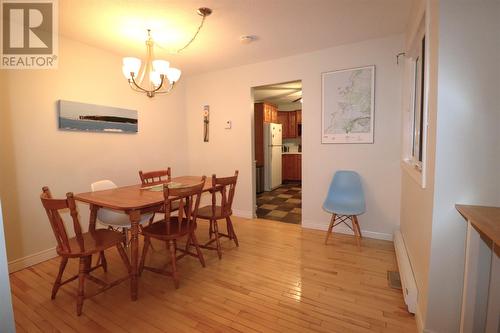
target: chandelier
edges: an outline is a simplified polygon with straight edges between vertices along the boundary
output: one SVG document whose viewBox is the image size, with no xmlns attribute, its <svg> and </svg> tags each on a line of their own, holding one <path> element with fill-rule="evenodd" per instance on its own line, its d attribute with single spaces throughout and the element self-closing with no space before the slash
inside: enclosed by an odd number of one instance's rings
<svg viewBox="0 0 500 333">
<path fill-rule="evenodd" d="M 146 52 L 146 58 L 143 66 L 139 58 L 131 57 L 124 57 L 122 71 L 132 90 L 139 92 L 144 93 L 151 98 L 158 94 L 169 93 L 181 77 L 181 70 L 177 68 L 171 67 L 169 61 L 154 58 L 153 48 L 155 43 L 151 35 L 151 30 L 147 29 Z M 206 17 L 212 13 L 212 9 L 203 7 L 197 10 L 198 15 L 202 16 L 201 22 L 195 34 L 186 45 L 176 51 L 177 55 L 189 46 L 195 39 L 203 26 Z"/>
</svg>

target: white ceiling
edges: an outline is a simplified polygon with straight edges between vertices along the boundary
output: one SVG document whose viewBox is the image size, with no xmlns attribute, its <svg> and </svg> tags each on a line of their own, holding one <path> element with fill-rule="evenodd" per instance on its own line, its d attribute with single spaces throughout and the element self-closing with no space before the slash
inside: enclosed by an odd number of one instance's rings
<svg viewBox="0 0 500 333">
<path fill-rule="evenodd" d="M 403 32 L 408 18 L 412 0 L 207 0 L 203 1 L 193 0 L 150 1 L 132 0 L 59 0 L 60 34 L 125 56 L 129 55 L 143 57 L 145 50 L 144 42 L 147 28 L 152 28 L 154 40 L 162 46 L 155 49 L 156 57 L 169 60 L 172 66 L 181 68 L 186 73 L 196 73 L 277 58 Z M 198 39 L 187 49 L 180 54 L 172 54 L 168 50 L 178 49 L 188 41 L 194 33 L 200 21 L 195 9 L 203 6 L 213 8 L 213 14 L 208 17 Z M 258 35 L 258 41 L 245 45 L 238 42 L 241 35 Z"/>
<path fill-rule="evenodd" d="M 302 97 L 302 85 L 301 81 L 296 81 L 292 82 L 284 83 L 255 87 L 253 88 L 254 100 L 256 102 L 268 102 L 277 105 L 288 104 L 293 103 L 297 103 L 298 99 Z"/>
</svg>

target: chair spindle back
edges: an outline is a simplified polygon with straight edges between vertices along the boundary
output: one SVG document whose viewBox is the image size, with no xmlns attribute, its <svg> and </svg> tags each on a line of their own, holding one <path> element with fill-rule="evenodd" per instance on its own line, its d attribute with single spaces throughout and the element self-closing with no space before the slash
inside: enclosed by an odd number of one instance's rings
<svg viewBox="0 0 500 333">
<path fill-rule="evenodd" d="M 228 216 L 232 214 L 232 207 L 238 175 L 238 170 L 236 170 L 234 176 L 217 178 L 215 174 L 212 175 L 212 215 L 215 216 L 216 214 L 216 210 L 217 200 L 216 196 L 217 192 L 221 193 L 221 214 L 224 216 Z"/>
<path fill-rule="evenodd" d="M 141 180 L 142 185 L 147 185 L 156 184 L 167 181 L 171 181 L 171 168 L 169 167 L 165 170 L 160 170 L 147 172 L 139 171 L 139 175 Z"/>
<path fill-rule="evenodd" d="M 194 227 L 196 222 L 202 191 L 206 180 L 206 176 L 203 176 L 198 184 L 190 186 L 178 188 L 169 188 L 167 184 L 164 184 L 164 200 L 165 198 L 164 206 L 166 226 L 166 234 L 179 233 L 183 230 L 189 230 Z M 172 216 L 173 211 L 171 209 L 173 200 L 179 202 L 178 215 L 176 216 Z M 171 217 L 177 219 L 177 229 L 171 229 L 176 227 L 171 224 Z"/>
<path fill-rule="evenodd" d="M 41 201 L 45 209 L 55 237 L 60 250 L 71 254 L 72 250 L 69 243 L 69 239 L 64 222 L 60 214 L 61 210 L 69 209 L 70 214 L 72 219 L 74 232 L 81 252 L 85 252 L 81 226 L 79 220 L 75 200 L 72 192 L 68 192 L 66 195 L 66 199 L 54 199 L 51 194 L 50 189 L 46 186 L 42 188 L 42 193 L 40 196 Z"/>
</svg>

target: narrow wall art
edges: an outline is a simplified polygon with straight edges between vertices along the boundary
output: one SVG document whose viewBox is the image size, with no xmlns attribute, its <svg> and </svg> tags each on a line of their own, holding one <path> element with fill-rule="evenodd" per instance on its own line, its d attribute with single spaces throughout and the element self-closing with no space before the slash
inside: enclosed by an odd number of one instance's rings
<svg viewBox="0 0 500 333">
<path fill-rule="evenodd" d="M 73 131 L 99 132 L 122 133 L 138 133 L 138 112 L 134 110 L 105 106 L 61 100 L 60 99 L 58 104 L 59 114 L 59 129 Z"/>
</svg>

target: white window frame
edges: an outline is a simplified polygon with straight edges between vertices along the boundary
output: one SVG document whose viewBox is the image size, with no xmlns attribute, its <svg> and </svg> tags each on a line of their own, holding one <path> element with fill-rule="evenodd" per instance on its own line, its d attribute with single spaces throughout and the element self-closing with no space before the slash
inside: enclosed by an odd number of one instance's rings
<svg viewBox="0 0 500 333">
<path fill-rule="evenodd" d="M 403 120 L 403 150 L 401 166 L 422 188 L 426 187 L 426 169 L 428 125 L 428 102 L 429 80 L 429 41 L 426 17 L 425 13 L 423 13 L 420 23 L 409 45 L 409 49 L 406 51 L 405 64 L 405 72 L 403 86 L 403 107 L 404 111 Z M 425 37 L 423 58 L 424 56 L 424 71 L 421 78 L 424 82 L 422 91 L 423 97 L 420 101 L 416 99 L 418 90 L 421 85 L 416 82 L 417 74 L 416 62 L 420 55 L 421 57 L 422 41 Z M 415 116 L 420 114 L 420 103 L 422 103 L 422 131 L 415 127 Z M 415 143 L 420 138 L 417 136 L 421 136 L 421 144 L 418 148 L 422 154 L 422 160 L 420 161 L 418 154 L 414 154 L 415 150 Z"/>
</svg>

